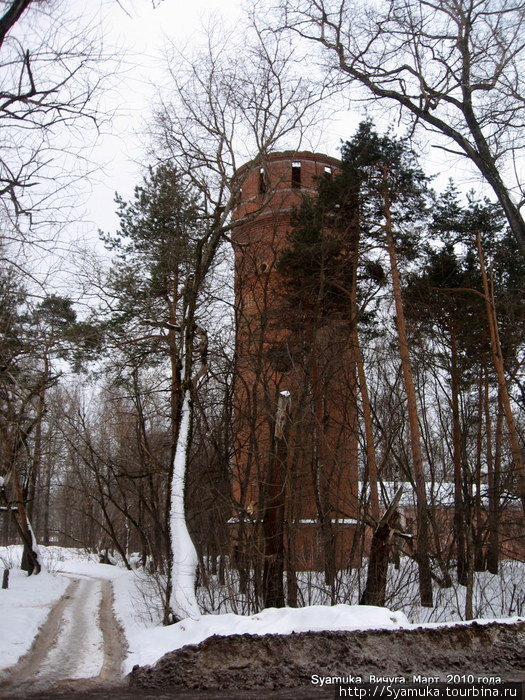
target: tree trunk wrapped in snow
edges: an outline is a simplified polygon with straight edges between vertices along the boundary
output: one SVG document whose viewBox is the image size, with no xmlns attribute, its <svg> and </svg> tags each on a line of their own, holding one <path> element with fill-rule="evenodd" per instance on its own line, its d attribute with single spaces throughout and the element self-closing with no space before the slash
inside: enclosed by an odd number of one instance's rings
<svg viewBox="0 0 525 700">
<path fill-rule="evenodd" d="M 184 320 L 182 331 L 182 372 L 183 398 L 175 452 L 172 469 L 169 523 L 171 557 L 169 595 L 169 605 L 173 619 L 178 620 L 188 617 L 196 620 L 200 615 L 195 593 L 198 559 L 196 550 L 187 527 L 185 513 L 185 493 L 187 468 L 193 415 L 193 391 L 197 388 L 199 380 L 206 370 L 207 346 L 207 333 L 195 321 L 196 302 L 199 286 L 196 278 L 192 278 L 186 290 L 184 304 Z M 198 353 L 198 363 L 193 360 L 195 351 Z M 194 348 L 196 338 L 200 338 L 198 344 Z"/>
<path fill-rule="evenodd" d="M 36 568 L 35 574 L 45 570 L 45 566 L 42 558 L 40 550 L 37 543 L 37 540 L 30 522 L 27 518 L 27 525 L 29 533 L 31 540 L 31 550 L 35 560 L 36 564 L 35 570 Z"/>
<path fill-rule="evenodd" d="M 195 582 L 198 559 L 196 550 L 188 531 L 185 516 L 185 501 L 184 497 L 186 480 L 187 462 L 192 415 L 191 389 L 185 389 L 179 431 L 174 462 L 173 476 L 171 487 L 171 497 L 169 521 L 172 560 L 171 571 L 172 588 L 169 602 L 172 613 L 176 618 L 181 619 L 188 617 L 195 619 L 200 615 L 195 594 Z"/>
</svg>

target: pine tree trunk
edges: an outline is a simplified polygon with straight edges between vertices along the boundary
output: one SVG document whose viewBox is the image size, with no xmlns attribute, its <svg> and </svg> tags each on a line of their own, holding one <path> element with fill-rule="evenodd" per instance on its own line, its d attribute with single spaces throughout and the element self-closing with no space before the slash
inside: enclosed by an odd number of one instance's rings
<svg viewBox="0 0 525 700">
<path fill-rule="evenodd" d="M 379 505 L 378 486 L 378 473 L 374 440 L 372 420 L 371 407 L 363 359 L 358 334 L 357 327 L 355 324 L 354 331 L 354 343 L 358 376 L 362 405 L 365 434 L 366 452 L 368 480 L 370 489 L 370 516 L 376 525 L 379 521 L 380 509 Z"/>
<path fill-rule="evenodd" d="M 403 378 L 407 402 L 409 425 L 410 444 L 416 491 L 417 525 L 416 559 L 418 564 L 419 574 L 419 588 L 421 604 L 426 607 L 432 607 L 433 603 L 431 575 L 429 557 L 429 535 L 428 512 L 425 477 L 421 445 L 421 438 L 418 419 L 416 395 L 407 336 L 400 280 L 393 235 L 390 202 L 387 188 L 385 186 L 384 195 L 384 207 L 386 239 L 391 268 L 393 289 L 396 313 L 396 321 Z"/>
<path fill-rule="evenodd" d="M 463 495 L 463 483 L 461 449 L 461 439 L 459 405 L 458 358 L 455 327 L 452 323 L 450 331 L 451 361 L 451 389 L 453 448 L 454 482 L 454 531 L 456 544 L 457 562 L 457 576 L 459 584 L 466 585 L 467 581 L 466 548 L 465 517 L 465 509 Z"/>
<path fill-rule="evenodd" d="M 487 557 L 487 568 L 490 573 L 497 574 L 499 567 L 499 503 L 500 499 L 499 490 L 499 473 L 497 455 L 493 455 L 492 446 L 492 430 L 490 414 L 489 397 L 489 380 L 488 373 L 485 374 L 485 404 L 487 447 L 486 455 L 488 478 L 488 534 Z M 498 435 L 501 431 L 502 413 L 501 404 L 498 400 L 498 411 L 496 421 L 496 443 L 498 440 Z"/>
<path fill-rule="evenodd" d="M 495 309 L 494 298 L 489 286 L 480 233 L 478 233 L 476 239 L 477 248 L 483 286 L 493 362 L 496 370 L 501 399 L 506 419 L 515 473 L 518 485 L 518 491 L 523 511 L 525 516 L 525 467 L 514 416 L 512 411 L 505 373 Z"/>
<path fill-rule="evenodd" d="M 481 490 L 482 452 L 483 404 L 483 374 L 480 374 L 478 392 L 478 419 L 477 428 L 476 451 L 475 476 L 474 513 L 473 525 L 474 571 L 483 571 L 486 570 L 483 549 L 483 536 L 484 526 L 482 510 Z"/>
</svg>

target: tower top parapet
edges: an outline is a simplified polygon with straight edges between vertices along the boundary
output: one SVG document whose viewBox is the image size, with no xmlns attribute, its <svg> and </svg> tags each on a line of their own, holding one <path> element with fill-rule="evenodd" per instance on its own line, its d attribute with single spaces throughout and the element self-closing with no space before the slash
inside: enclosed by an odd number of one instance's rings
<svg viewBox="0 0 525 700">
<path fill-rule="evenodd" d="M 323 177 L 331 178 L 341 165 L 339 159 L 324 154 L 305 151 L 284 151 L 270 154 L 263 159 L 257 159 L 249 162 L 240 167 L 237 174 L 241 181 L 240 201 L 233 213 L 234 219 L 238 220 L 254 214 L 260 210 L 260 216 L 274 215 L 279 212 L 288 211 L 299 205 L 303 193 L 316 194 L 318 180 Z"/>
</svg>

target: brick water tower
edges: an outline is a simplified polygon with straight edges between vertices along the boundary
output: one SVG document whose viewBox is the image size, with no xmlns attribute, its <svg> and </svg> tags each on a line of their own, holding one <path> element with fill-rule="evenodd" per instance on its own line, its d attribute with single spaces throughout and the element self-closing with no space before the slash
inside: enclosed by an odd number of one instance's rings
<svg viewBox="0 0 525 700">
<path fill-rule="evenodd" d="M 298 327 L 278 263 L 283 251 L 290 246 L 291 218 L 305 195 L 316 196 L 319 178 L 330 178 L 338 171 L 339 161 L 326 155 L 308 152 L 282 152 L 269 155 L 264 162 L 249 162 L 237 171 L 242 187 L 239 202 L 233 214 L 236 224 L 232 238 L 235 257 L 236 343 L 236 368 L 234 386 L 234 427 L 233 494 L 236 511 L 232 522 L 237 545 L 247 557 L 259 557 L 263 551 L 261 524 L 275 503 L 281 508 L 285 531 L 287 567 L 296 570 L 323 568 L 327 557 L 337 562 L 337 568 L 346 567 L 352 543 L 357 511 L 357 491 L 356 382 L 349 321 L 337 319 L 314 329 Z"/>
</svg>

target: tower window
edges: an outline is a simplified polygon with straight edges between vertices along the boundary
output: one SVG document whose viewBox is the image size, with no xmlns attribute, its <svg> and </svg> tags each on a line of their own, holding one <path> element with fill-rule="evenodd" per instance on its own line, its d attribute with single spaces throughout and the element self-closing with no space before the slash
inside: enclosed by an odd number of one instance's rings
<svg viewBox="0 0 525 700">
<path fill-rule="evenodd" d="M 292 188 L 301 188 L 301 164 L 298 160 L 294 162 L 292 162 L 291 179 L 292 184 Z"/>
<path fill-rule="evenodd" d="M 265 194 L 267 191 L 267 178 L 266 173 L 264 167 L 261 167 L 259 171 L 259 194 Z"/>
<path fill-rule="evenodd" d="M 332 178 L 332 167 L 330 166 L 325 166 L 324 169 L 324 174 L 325 178 L 331 180 Z"/>
</svg>

